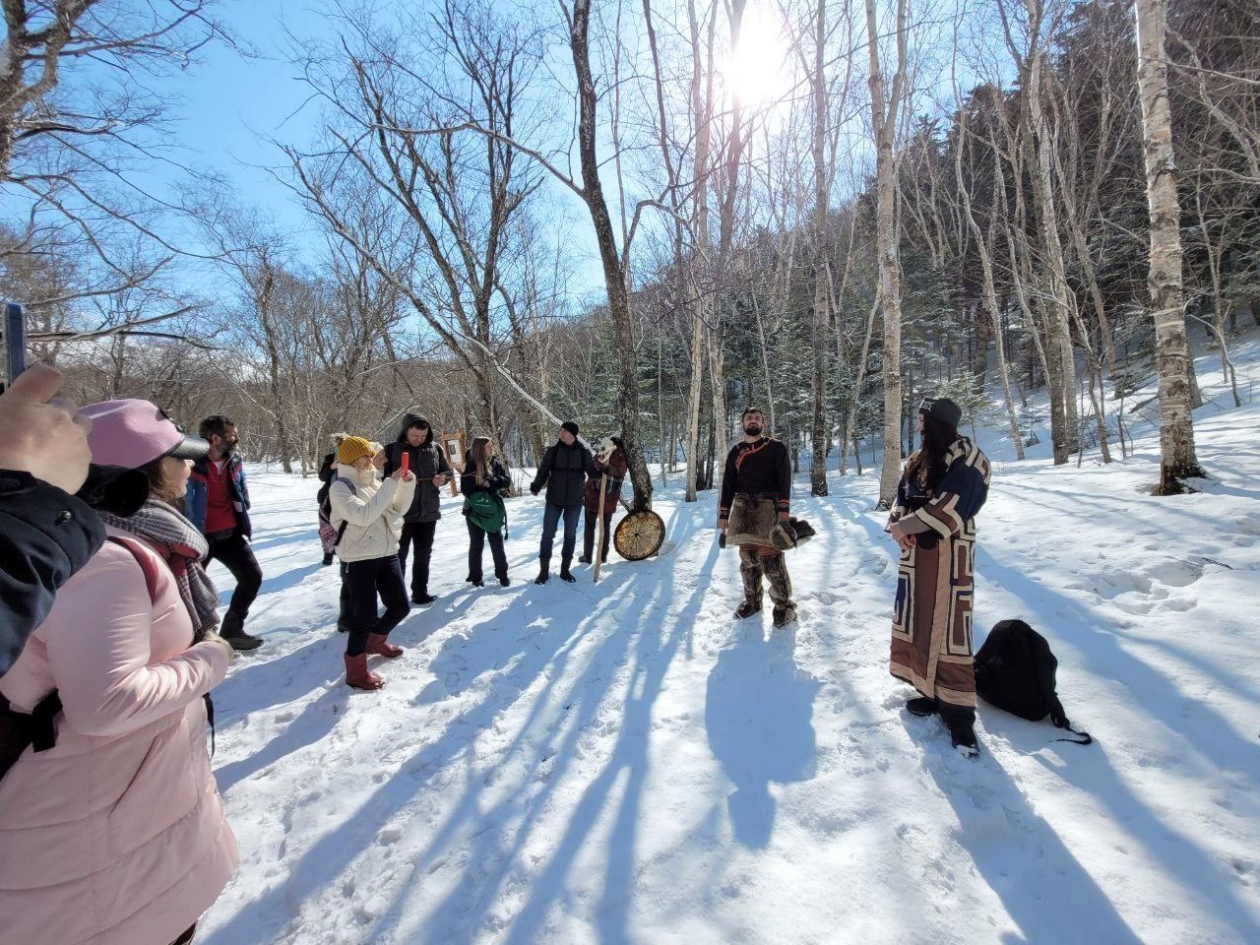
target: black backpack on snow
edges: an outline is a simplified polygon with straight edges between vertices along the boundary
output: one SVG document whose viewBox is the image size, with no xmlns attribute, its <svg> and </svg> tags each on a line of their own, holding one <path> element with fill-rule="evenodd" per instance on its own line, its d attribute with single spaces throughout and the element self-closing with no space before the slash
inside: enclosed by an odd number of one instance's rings
<svg viewBox="0 0 1260 945">
<path fill-rule="evenodd" d="M 1020 619 L 1003 620 L 995 625 L 974 658 L 977 694 L 990 704 L 1027 720 L 1039 721 L 1049 715 L 1054 725 L 1081 737 L 1056 739 L 1085 745 L 1093 742 L 1090 734 L 1073 730 L 1056 693 L 1057 660 L 1044 637 Z"/>
</svg>

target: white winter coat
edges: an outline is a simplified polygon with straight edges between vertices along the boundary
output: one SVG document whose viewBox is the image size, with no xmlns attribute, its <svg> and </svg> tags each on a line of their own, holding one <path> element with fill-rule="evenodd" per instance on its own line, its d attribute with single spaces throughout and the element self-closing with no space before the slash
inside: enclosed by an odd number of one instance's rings
<svg viewBox="0 0 1260 945">
<path fill-rule="evenodd" d="M 393 479 L 377 480 L 375 469 L 359 470 L 343 465 L 329 490 L 330 521 L 334 528 L 340 529 L 342 522 L 348 523 L 337 548 L 338 559 L 345 563 L 382 558 L 397 554 L 403 521 L 403 515 L 411 506 L 416 485 L 414 478 L 409 483 Z M 353 477 L 354 489 L 344 480 Z"/>
</svg>

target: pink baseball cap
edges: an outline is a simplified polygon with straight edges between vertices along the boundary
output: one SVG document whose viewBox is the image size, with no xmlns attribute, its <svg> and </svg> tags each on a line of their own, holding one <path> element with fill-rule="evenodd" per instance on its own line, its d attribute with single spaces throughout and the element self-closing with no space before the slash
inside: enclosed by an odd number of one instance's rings
<svg viewBox="0 0 1260 945">
<path fill-rule="evenodd" d="M 81 408 L 80 414 L 92 419 L 88 439 L 93 464 L 110 465 L 136 469 L 167 455 L 182 459 L 199 459 L 209 451 L 209 444 L 205 439 L 185 436 L 163 410 L 150 402 L 138 399 L 122 399 L 98 403 Z"/>
</svg>

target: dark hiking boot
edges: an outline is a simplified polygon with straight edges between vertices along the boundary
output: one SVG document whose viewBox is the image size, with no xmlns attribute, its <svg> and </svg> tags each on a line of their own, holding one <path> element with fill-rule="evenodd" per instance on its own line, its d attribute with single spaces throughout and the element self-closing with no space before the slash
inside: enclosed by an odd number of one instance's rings
<svg viewBox="0 0 1260 945">
<path fill-rule="evenodd" d="M 404 649 L 389 643 L 387 635 L 372 633 L 368 636 L 367 655 L 379 655 L 389 659 L 395 659 L 403 655 Z"/>
<path fill-rule="evenodd" d="M 469 584 L 473 587 L 481 588 L 485 586 L 483 579 L 479 578 L 477 579 L 469 579 Z"/>
<path fill-rule="evenodd" d="M 911 714 L 920 717 L 926 717 L 938 714 L 939 708 L 936 700 L 928 697 L 916 697 L 907 701 L 905 707 Z"/>
<path fill-rule="evenodd" d="M 508 575 L 505 574 L 497 576 L 498 583 L 503 587 L 506 587 L 510 585 L 510 580 Z"/>
<path fill-rule="evenodd" d="M 344 656 L 346 671 L 346 683 L 353 688 L 370 691 L 380 689 L 384 684 L 383 679 L 367 669 L 367 653 L 356 656 Z"/>
<path fill-rule="evenodd" d="M 223 619 L 219 632 L 220 636 L 229 642 L 233 649 L 239 651 L 248 651 L 260 647 L 264 642 L 261 637 L 253 636 L 246 633 L 243 628 L 244 619 L 230 609 Z"/>
<path fill-rule="evenodd" d="M 797 612 L 794 605 L 790 604 L 785 607 L 774 606 L 772 613 L 772 620 L 774 628 L 781 628 L 797 620 Z"/>
<path fill-rule="evenodd" d="M 975 708 L 938 703 L 938 707 L 942 720 L 949 730 L 953 747 L 966 757 L 976 757 L 979 753 L 979 746 L 974 732 Z"/>
<path fill-rule="evenodd" d="M 583 564 L 591 564 L 592 560 L 591 556 L 584 554 L 578 558 L 578 563 Z"/>
<path fill-rule="evenodd" d="M 745 619 L 761 612 L 762 608 L 761 601 L 751 602 L 746 600 L 734 611 L 734 616 L 738 619 Z"/>
<path fill-rule="evenodd" d="M 577 580 L 570 570 L 571 559 L 566 558 L 562 560 L 560 574 L 560 578 L 567 583 L 573 583 Z"/>
<path fill-rule="evenodd" d="M 539 574 L 535 579 L 534 583 L 540 585 L 546 584 L 550 578 L 549 567 L 549 559 L 543 558 L 540 561 L 540 570 Z"/>
<path fill-rule="evenodd" d="M 420 606 L 426 606 L 432 604 L 437 600 L 437 596 L 431 595 L 427 591 L 420 593 L 414 593 L 411 597 L 411 603 Z"/>
</svg>

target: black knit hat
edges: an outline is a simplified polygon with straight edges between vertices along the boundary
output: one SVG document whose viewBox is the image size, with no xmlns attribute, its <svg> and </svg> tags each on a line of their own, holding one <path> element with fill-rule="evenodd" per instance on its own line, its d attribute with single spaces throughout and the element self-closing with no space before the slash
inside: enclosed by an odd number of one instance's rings
<svg viewBox="0 0 1260 945">
<path fill-rule="evenodd" d="M 920 403 L 919 411 L 942 422 L 955 429 L 957 428 L 962 419 L 962 410 L 957 404 L 948 398 L 926 398 Z"/>
<path fill-rule="evenodd" d="M 579 426 L 573 421 L 569 420 L 562 423 L 560 428 L 567 431 L 576 438 L 579 433 Z"/>
</svg>

